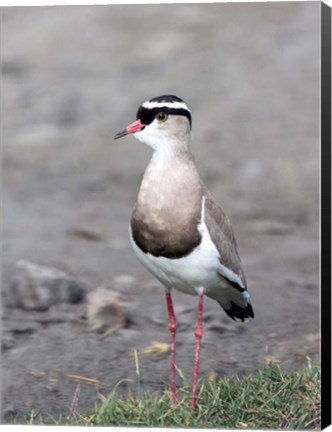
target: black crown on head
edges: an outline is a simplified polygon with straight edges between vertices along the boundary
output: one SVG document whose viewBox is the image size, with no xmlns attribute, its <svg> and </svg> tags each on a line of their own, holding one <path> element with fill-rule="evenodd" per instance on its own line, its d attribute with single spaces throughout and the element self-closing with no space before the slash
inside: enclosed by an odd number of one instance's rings
<svg viewBox="0 0 332 432">
<path fill-rule="evenodd" d="M 188 118 L 190 125 L 190 129 L 192 126 L 191 112 L 186 106 L 183 100 L 177 96 L 173 95 L 162 95 L 153 98 L 142 104 L 139 108 L 137 112 L 137 119 L 140 119 L 144 125 L 149 125 L 154 119 L 157 114 L 161 111 L 169 115 L 180 115 L 184 116 Z M 154 103 L 157 105 L 155 106 L 148 107 L 149 103 Z M 184 105 L 182 106 L 176 106 L 176 102 Z M 175 103 L 174 107 L 172 107 L 171 103 Z"/>
</svg>

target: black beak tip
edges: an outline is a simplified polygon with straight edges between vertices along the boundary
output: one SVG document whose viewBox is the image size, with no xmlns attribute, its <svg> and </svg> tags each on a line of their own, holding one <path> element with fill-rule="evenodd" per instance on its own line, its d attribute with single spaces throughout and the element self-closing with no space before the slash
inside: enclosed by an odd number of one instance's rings
<svg viewBox="0 0 332 432">
<path fill-rule="evenodd" d="M 116 134 L 115 135 L 113 139 L 115 140 L 127 135 L 128 133 L 126 129 L 123 129 L 123 130 L 119 132 Z"/>
</svg>

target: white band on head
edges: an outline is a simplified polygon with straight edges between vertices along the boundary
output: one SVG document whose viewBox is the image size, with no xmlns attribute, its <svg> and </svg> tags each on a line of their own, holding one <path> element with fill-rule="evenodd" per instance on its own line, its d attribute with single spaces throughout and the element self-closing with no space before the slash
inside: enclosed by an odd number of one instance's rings
<svg viewBox="0 0 332 432">
<path fill-rule="evenodd" d="M 184 109 L 190 112 L 191 112 L 187 106 L 184 102 L 180 102 L 176 101 L 172 102 L 152 101 L 147 101 L 142 104 L 142 106 L 145 108 L 149 109 L 166 107 L 170 108 L 179 109 Z"/>
</svg>

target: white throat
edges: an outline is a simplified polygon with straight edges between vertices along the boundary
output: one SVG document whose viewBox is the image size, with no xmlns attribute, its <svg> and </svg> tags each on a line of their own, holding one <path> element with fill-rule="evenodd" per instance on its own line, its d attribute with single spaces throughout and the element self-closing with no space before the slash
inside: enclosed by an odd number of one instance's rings
<svg viewBox="0 0 332 432">
<path fill-rule="evenodd" d="M 166 133 L 158 133 L 159 131 L 147 127 L 141 131 L 134 134 L 135 138 L 144 143 L 153 149 L 153 159 L 157 162 L 170 162 L 172 159 L 177 158 L 178 155 L 190 152 L 189 148 L 190 146 L 190 138 L 189 134 L 186 134 L 179 139 L 179 138 L 173 135 Z"/>
<path fill-rule="evenodd" d="M 158 137 L 158 140 L 153 137 L 145 136 L 140 132 L 135 134 L 135 138 L 142 142 L 146 144 L 153 149 L 153 158 L 156 160 L 165 161 L 169 161 L 175 157 L 179 150 L 183 145 L 176 138 L 172 137 L 172 138 L 165 136 Z"/>
</svg>

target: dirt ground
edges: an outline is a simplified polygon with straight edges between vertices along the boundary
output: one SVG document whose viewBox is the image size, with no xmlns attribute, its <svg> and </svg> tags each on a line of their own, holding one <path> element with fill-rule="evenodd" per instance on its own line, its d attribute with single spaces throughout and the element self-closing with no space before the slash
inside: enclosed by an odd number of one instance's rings
<svg viewBox="0 0 332 432">
<path fill-rule="evenodd" d="M 172 93 L 184 98 L 193 112 L 193 148 L 202 177 L 229 216 L 234 227 L 256 318 L 246 324 L 231 321 L 216 302 L 206 299 L 205 319 L 200 375 L 204 380 L 211 374 L 242 374 L 260 369 L 268 359 L 279 361 L 283 367 L 290 369 L 306 366 L 308 356 L 319 363 L 319 92 L 320 4 L 315 2 L 291 3 L 164 5 L 6 8 L 2 10 L 3 227 L 2 399 L 3 423 L 24 421 L 26 414 L 34 410 L 45 420 L 69 415 L 76 391 L 78 413 L 86 413 L 101 394 L 105 396 L 120 382 L 120 394 L 137 393 L 138 389 L 133 352 L 139 352 L 140 392 L 161 392 L 170 385 L 170 352 L 157 355 L 141 353 L 155 341 L 168 344 L 167 314 L 162 287 L 138 262 L 129 244 L 128 223 L 143 172 L 151 152 L 132 137 L 113 142 L 113 135 L 132 121 L 141 102 L 159 94 Z M 85 320 L 86 304 L 56 304 L 46 311 L 26 311 L 12 306 L 12 288 L 16 262 L 21 259 L 60 269 L 89 282 L 92 287 L 102 286 L 123 293 L 131 318 L 126 328 L 104 339 L 99 339 Z M 190 381 L 194 358 L 196 298 L 174 292 L 174 303 L 178 321 L 177 366 Z M 97 233 L 90 241 L 76 234 L 83 231 Z M 78 381 L 75 375 L 91 379 Z"/>
</svg>

